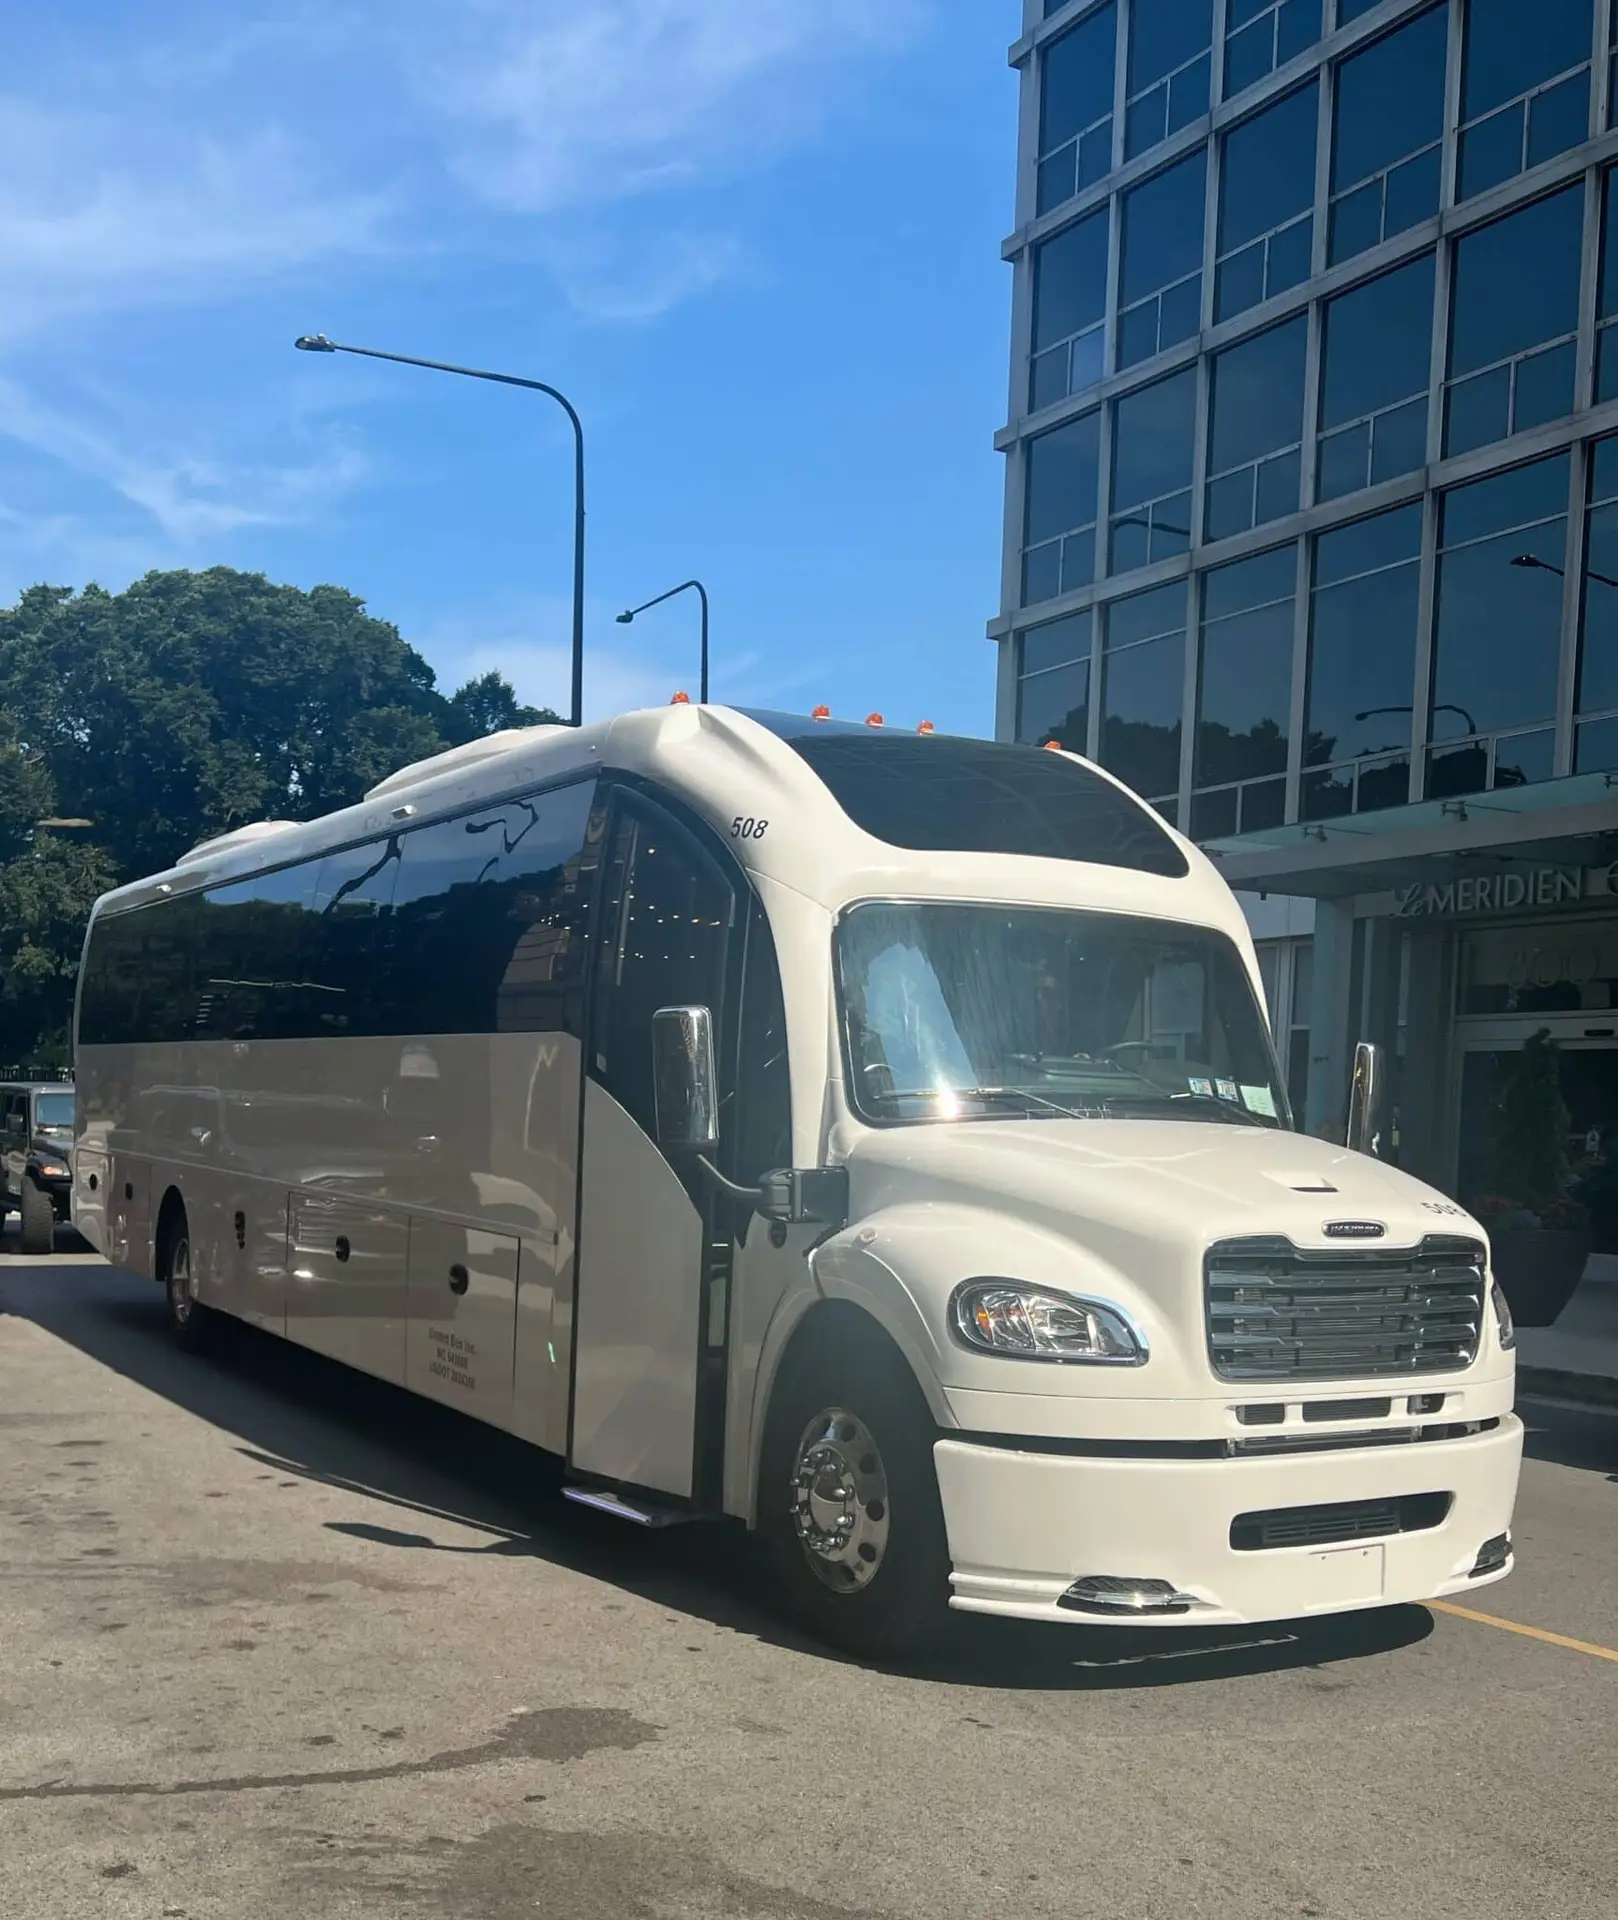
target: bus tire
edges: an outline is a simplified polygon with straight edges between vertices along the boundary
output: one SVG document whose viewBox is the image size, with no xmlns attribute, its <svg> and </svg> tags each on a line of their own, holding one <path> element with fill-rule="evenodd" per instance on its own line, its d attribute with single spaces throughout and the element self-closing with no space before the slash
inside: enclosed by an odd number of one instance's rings
<svg viewBox="0 0 1618 1920">
<path fill-rule="evenodd" d="M 939 1639 L 948 1621 L 949 1555 L 933 1457 L 934 1423 L 917 1383 L 901 1356 L 881 1336 L 838 1327 L 833 1340 L 817 1339 L 789 1358 L 772 1398 L 761 1462 L 759 1521 L 790 1611 L 810 1634 L 832 1646 L 863 1658 L 919 1653 Z"/>
<path fill-rule="evenodd" d="M 176 1206 L 164 1223 L 160 1239 L 159 1278 L 164 1287 L 169 1325 L 176 1342 L 186 1351 L 197 1352 L 202 1350 L 208 1339 L 210 1312 L 197 1298 L 194 1263 L 187 1218 L 183 1206 Z"/>
<path fill-rule="evenodd" d="M 51 1197 L 32 1180 L 25 1177 L 21 1189 L 21 1251 L 27 1255 L 47 1255 L 53 1252 L 55 1219 Z"/>
</svg>

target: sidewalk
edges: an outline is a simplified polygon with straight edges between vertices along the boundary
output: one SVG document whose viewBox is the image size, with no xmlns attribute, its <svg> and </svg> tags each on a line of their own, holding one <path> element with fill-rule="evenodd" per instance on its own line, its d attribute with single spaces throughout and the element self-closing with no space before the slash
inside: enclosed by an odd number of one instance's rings
<svg viewBox="0 0 1618 1920">
<path fill-rule="evenodd" d="M 1552 1327 L 1518 1330 L 1518 1383 L 1522 1393 L 1568 1398 L 1618 1407 L 1618 1255 L 1592 1255 L 1582 1283 Z"/>
</svg>

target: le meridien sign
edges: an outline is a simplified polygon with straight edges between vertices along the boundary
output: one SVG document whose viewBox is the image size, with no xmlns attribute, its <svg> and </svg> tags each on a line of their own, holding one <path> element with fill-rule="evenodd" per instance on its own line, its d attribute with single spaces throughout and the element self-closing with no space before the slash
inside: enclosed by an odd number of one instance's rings
<svg viewBox="0 0 1618 1920">
<path fill-rule="evenodd" d="M 1405 918 L 1438 917 L 1551 909 L 1590 900 L 1609 900 L 1618 895 L 1618 863 L 1595 868 L 1545 867 L 1416 884 L 1394 891 L 1394 915 Z"/>
</svg>

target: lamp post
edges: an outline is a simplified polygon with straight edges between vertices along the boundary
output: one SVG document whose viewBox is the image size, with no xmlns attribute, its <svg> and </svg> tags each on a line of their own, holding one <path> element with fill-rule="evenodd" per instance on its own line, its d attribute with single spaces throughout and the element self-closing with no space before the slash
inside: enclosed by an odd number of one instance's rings
<svg viewBox="0 0 1618 1920">
<path fill-rule="evenodd" d="M 1530 552 L 1514 556 L 1509 563 L 1512 567 L 1530 570 L 1542 570 L 1551 572 L 1560 577 L 1565 577 L 1565 570 L 1561 567 L 1542 559 Z M 1618 580 L 1602 574 L 1587 566 L 1585 570 L 1587 577 L 1613 587 L 1618 587 Z"/>
<path fill-rule="evenodd" d="M 638 615 L 686 591 L 696 591 L 700 601 L 700 680 L 699 703 L 707 705 L 709 698 L 709 599 L 704 585 L 699 580 L 690 579 L 639 606 L 624 611 L 616 617 L 618 624 L 631 624 Z"/>
<path fill-rule="evenodd" d="M 1431 708 L 1431 712 L 1452 711 L 1460 715 L 1466 722 L 1471 734 L 1476 735 L 1481 731 L 1469 710 L 1453 703 L 1437 703 Z M 1356 723 L 1362 723 L 1369 718 L 1382 714 L 1413 713 L 1410 705 L 1391 705 L 1378 707 L 1358 712 L 1354 716 Z"/>
<path fill-rule="evenodd" d="M 583 426 L 571 401 L 558 388 L 541 381 L 335 342 L 321 334 L 299 336 L 294 345 L 298 350 L 325 353 L 349 353 L 542 393 L 555 401 L 567 415 L 573 430 L 575 446 L 575 492 L 570 724 L 578 728 L 582 723 L 584 629 L 585 523 L 585 470 Z"/>
</svg>

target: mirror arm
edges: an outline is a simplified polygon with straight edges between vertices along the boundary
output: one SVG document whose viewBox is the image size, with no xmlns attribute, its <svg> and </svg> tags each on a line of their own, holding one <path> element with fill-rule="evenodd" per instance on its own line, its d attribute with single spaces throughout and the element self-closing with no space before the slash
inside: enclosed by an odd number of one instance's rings
<svg viewBox="0 0 1618 1920">
<path fill-rule="evenodd" d="M 708 1181 L 720 1191 L 732 1199 L 758 1207 L 761 1198 L 760 1189 L 755 1185 L 742 1185 L 729 1180 L 705 1155 L 698 1153 L 693 1156 L 696 1165 Z"/>
</svg>

